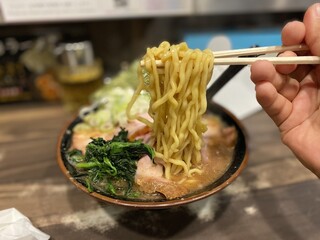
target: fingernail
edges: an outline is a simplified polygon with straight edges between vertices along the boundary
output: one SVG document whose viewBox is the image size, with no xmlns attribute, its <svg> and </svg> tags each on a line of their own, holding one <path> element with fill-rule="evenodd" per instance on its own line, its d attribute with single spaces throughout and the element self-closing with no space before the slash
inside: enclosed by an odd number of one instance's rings
<svg viewBox="0 0 320 240">
<path fill-rule="evenodd" d="M 317 3 L 315 7 L 315 12 L 317 17 L 320 17 L 320 3 Z"/>
</svg>

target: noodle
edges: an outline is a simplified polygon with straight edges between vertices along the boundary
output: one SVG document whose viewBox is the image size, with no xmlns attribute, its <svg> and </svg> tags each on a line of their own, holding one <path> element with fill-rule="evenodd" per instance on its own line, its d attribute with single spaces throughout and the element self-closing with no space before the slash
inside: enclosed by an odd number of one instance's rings
<svg viewBox="0 0 320 240">
<path fill-rule="evenodd" d="M 207 107 L 206 94 L 206 90 L 207 84 L 211 77 L 214 60 L 213 53 L 209 50 L 189 49 L 186 43 L 181 43 L 177 45 L 171 45 L 167 42 L 162 42 L 158 47 L 148 48 L 143 60 L 146 66 L 138 68 L 139 84 L 127 108 L 127 114 L 129 119 L 135 118 L 141 121 L 147 125 L 152 129 L 151 138 L 151 145 L 155 148 L 157 161 L 164 166 L 164 174 L 167 179 L 171 179 L 175 176 L 190 177 L 192 174 L 201 172 L 201 157 L 202 135 L 206 130 L 206 126 L 202 121 L 202 116 L 205 112 Z M 154 121 L 152 122 L 139 116 L 132 116 L 130 113 L 132 107 L 139 95 L 144 90 L 149 92 L 151 99 L 148 113 Z M 159 72 L 157 68 L 155 60 L 161 60 L 164 64 L 164 72 Z"/>
</svg>

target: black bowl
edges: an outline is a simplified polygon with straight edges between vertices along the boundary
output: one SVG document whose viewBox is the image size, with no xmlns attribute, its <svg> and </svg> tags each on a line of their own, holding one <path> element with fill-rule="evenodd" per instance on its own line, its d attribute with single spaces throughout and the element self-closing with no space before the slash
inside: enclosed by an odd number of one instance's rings
<svg viewBox="0 0 320 240">
<path fill-rule="evenodd" d="M 74 170 L 67 160 L 66 156 L 66 152 L 69 148 L 71 144 L 73 129 L 75 125 L 83 120 L 79 117 L 75 118 L 62 132 L 58 141 L 57 152 L 57 159 L 59 167 L 65 176 L 78 188 L 84 192 L 101 201 L 117 205 L 137 208 L 154 209 L 168 208 L 170 207 L 179 206 L 203 199 L 216 193 L 226 187 L 236 179 L 245 167 L 248 159 L 248 150 L 246 133 L 244 128 L 240 121 L 231 113 L 220 105 L 212 102 L 208 102 L 208 108 L 206 112 L 219 116 L 226 125 L 235 127 L 237 132 L 237 138 L 231 162 L 223 175 L 215 181 L 204 188 L 191 194 L 178 199 L 171 200 L 151 201 L 127 200 L 121 199 L 95 192 L 88 192 L 87 187 L 72 177 L 72 173 Z"/>
</svg>

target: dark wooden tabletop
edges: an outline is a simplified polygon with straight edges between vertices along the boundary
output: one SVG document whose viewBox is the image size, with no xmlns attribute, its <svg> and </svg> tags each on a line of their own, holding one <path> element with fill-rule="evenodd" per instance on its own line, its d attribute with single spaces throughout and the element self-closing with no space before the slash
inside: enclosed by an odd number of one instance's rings
<svg viewBox="0 0 320 240">
<path fill-rule="evenodd" d="M 13 104 L 0 106 L 0 210 L 14 207 L 30 219 L 33 225 L 57 240 L 104 239 L 185 239 L 217 239 L 221 240 L 240 239 L 276 239 L 320 239 L 320 181 L 300 164 L 293 155 L 281 142 L 276 128 L 271 120 L 261 111 L 243 120 L 249 139 L 249 163 L 238 179 L 225 189 L 211 197 L 185 206 L 163 210 L 141 210 L 124 208 L 101 203 L 75 188 L 61 172 L 56 161 L 56 146 L 58 137 L 66 123 L 72 119 L 72 115 L 64 110 L 59 104 Z"/>
</svg>

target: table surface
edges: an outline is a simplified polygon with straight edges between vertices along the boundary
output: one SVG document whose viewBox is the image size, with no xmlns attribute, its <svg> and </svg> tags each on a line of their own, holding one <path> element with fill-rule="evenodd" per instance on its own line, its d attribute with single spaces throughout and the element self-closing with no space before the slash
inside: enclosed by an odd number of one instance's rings
<svg viewBox="0 0 320 240">
<path fill-rule="evenodd" d="M 229 186 L 213 196 L 186 206 L 163 210 L 138 210 L 104 204 L 75 188 L 61 172 L 56 161 L 56 147 L 58 136 L 67 123 L 74 117 L 57 104 L 32 103 L 28 104 L 13 104 L 0 106 L 0 210 L 11 208 L 15 208 L 29 218 L 34 226 L 51 236 L 51 239 L 92 239 L 96 240 L 103 239 L 217 239 L 221 240 L 228 239 L 291 239 L 320 239 L 320 182 L 313 174 L 306 170 L 288 149 L 281 143 L 277 129 L 265 113 L 261 111 L 247 118 L 242 121 L 248 134 L 249 150 L 249 162 L 243 173 Z"/>
</svg>

